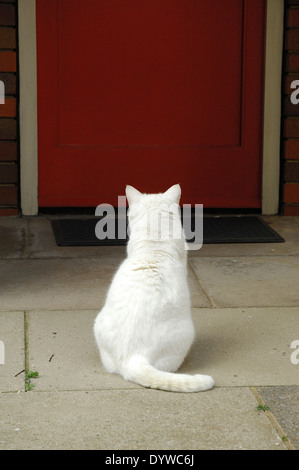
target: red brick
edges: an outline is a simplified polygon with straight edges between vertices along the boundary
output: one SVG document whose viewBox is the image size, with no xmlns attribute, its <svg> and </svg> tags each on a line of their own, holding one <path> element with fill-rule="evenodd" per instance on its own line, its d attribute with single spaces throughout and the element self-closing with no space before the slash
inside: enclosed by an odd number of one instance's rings
<svg viewBox="0 0 299 470">
<path fill-rule="evenodd" d="M 299 30 L 297 29 L 289 29 L 291 30 L 287 30 L 285 34 L 285 49 L 288 50 L 298 51 L 299 49 Z"/>
<path fill-rule="evenodd" d="M 288 183 L 284 185 L 284 195 L 283 197 L 284 203 L 299 203 L 299 183 Z"/>
<path fill-rule="evenodd" d="M 0 4 L 0 25 L 9 26 L 15 26 L 16 22 L 15 6 L 14 5 L 6 4 Z"/>
<path fill-rule="evenodd" d="M 285 116 L 292 117 L 299 117 L 299 103 L 297 104 L 293 104 L 290 99 L 290 96 L 285 96 L 284 101 L 283 112 Z"/>
<path fill-rule="evenodd" d="M 284 119 L 284 137 L 287 138 L 299 138 L 299 119 L 294 118 Z"/>
<path fill-rule="evenodd" d="M 3 205 L 17 205 L 18 201 L 17 185 L 0 185 L 0 206 Z"/>
<path fill-rule="evenodd" d="M 15 49 L 16 47 L 16 32 L 14 28 L 12 28 L 0 27 L 0 49 Z"/>
<path fill-rule="evenodd" d="M 0 117 L 16 117 L 16 98 L 8 97 L 6 97 L 5 100 L 5 104 L 0 104 Z"/>
<path fill-rule="evenodd" d="M 17 137 L 17 128 L 16 121 L 15 119 L 7 118 L 1 118 L 0 121 L 0 140 L 15 140 Z"/>
<path fill-rule="evenodd" d="M 298 216 L 299 214 L 299 206 L 295 205 L 293 206 L 285 206 L 283 210 L 283 214 L 286 216 Z"/>
<path fill-rule="evenodd" d="M 0 165 L 0 183 L 5 184 L 14 184 L 18 182 L 18 168 L 16 164 L 12 163 L 3 163 L 1 164 Z"/>
<path fill-rule="evenodd" d="M 16 72 L 16 52 L 8 51 L 0 51 L 0 63 L 1 71 L 4 72 Z"/>
<path fill-rule="evenodd" d="M 289 8 L 286 12 L 286 26 L 292 28 L 294 28 L 299 27 L 299 8 Z"/>
<path fill-rule="evenodd" d="M 0 206 L 0 217 L 15 216 L 19 215 L 18 214 L 18 209 L 14 208 L 5 207 L 1 208 Z"/>
<path fill-rule="evenodd" d="M 294 161 L 287 161 L 284 166 L 284 180 L 286 183 L 289 182 L 299 182 L 299 160 L 297 161 L 298 160 Z"/>
<path fill-rule="evenodd" d="M 284 143 L 284 158 L 287 159 L 299 159 L 299 140 L 286 140 Z M 1 151 L 0 154 L 1 156 Z"/>
<path fill-rule="evenodd" d="M 293 73 L 299 72 L 299 54 L 293 53 L 288 53 L 286 54 L 285 63 L 285 71 L 290 73 L 295 72 Z"/>
<path fill-rule="evenodd" d="M 17 151 L 18 153 L 17 146 L 17 142 L 13 141 L 0 141 L 0 161 L 16 161 L 17 159 Z"/>
</svg>

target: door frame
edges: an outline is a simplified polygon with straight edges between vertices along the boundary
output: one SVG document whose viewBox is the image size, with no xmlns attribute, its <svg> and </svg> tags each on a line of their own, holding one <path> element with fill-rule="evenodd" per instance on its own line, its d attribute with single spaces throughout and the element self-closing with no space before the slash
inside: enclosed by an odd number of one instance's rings
<svg viewBox="0 0 299 470">
<path fill-rule="evenodd" d="M 21 208 L 22 214 L 32 216 L 38 214 L 38 145 L 37 112 L 37 78 L 36 55 L 36 0 L 22 0 L 18 5 L 19 37 L 19 80 L 20 110 L 20 176 Z M 267 0 L 265 43 L 264 101 L 262 164 L 262 214 L 278 214 L 279 205 L 281 121 L 281 88 L 284 21 L 284 0 Z"/>
</svg>

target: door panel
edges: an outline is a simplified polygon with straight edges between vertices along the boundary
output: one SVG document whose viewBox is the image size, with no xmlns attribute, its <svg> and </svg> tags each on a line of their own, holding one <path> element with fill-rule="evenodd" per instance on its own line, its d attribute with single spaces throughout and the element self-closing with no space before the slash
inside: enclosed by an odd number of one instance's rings
<svg viewBox="0 0 299 470">
<path fill-rule="evenodd" d="M 69 0 L 37 0 L 38 121 L 39 131 L 39 206 L 94 206 L 103 202 L 117 204 L 117 195 L 123 194 L 125 185 L 130 183 L 145 192 L 161 191 L 177 182 L 181 183 L 184 203 L 200 203 L 212 207 L 260 207 L 263 69 L 264 2 L 260 0 L 235 0 L 207 2 L 202 0 Z"/>
</svg>

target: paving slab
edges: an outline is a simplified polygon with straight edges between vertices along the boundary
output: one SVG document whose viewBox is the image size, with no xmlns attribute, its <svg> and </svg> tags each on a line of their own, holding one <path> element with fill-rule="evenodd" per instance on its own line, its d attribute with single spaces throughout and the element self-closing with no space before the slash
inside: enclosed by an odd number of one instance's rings
<svg viewBox="0 0 299 470">
<path fill-rule="evenodd" d="M 191 394 L 169 393 L 150 389 L 131 390 L 52 392 L 25 392 L 17 394 L 0 394 L 1 409 L 1 426 L 0 449 L 82 449 L 137 450 L 141 449 L 160 450 L 235 449 L 252 449 L 283 450 L 285 446 L 263 412 L 257 411 L 257 402 L 251 391 L 247 388 L 221 389 Z"/>
<path fill-rule="evenodd" d="M 0 260 L 1 308 L 9 310 L 21 309 L 25 310 L 36 309 L 74 309 L 83 308 L 87 309 L 101 307 L 104 301 L 107 290 L 114 273 L 121 261 L 117 259 L 106 260 L 96 259 L 85 259 L 46 259 Z"/>
<path fill-rule="evenodd" d="M 109 286 L 113 276 L 123 259 L 114 257 L 112 258 L 81 258 L 75 259 L 71 258 L 31 259 L 22 259 L 0 260 L 0 309 L 6 310 L 59 309 L 89 309 L 100 308 L 104 303 Z M 189 270 L 189 280 L 193 306 L 204 307 L 209 306 L 209 302 L 197 281 L 191 269 Z"/>
<path fill-rule="evenodd" d="M 193 309 L 193 316 L 196 328 L 196 339 L 184 366 L 181 370 L 191 373 L 200 373 L 212 375 L 218 386 L 265 385 L 290 385 L 299 384 L 299 365 L 292 364 L 291 355 L 293 351 L 291 344 L 294 340 L 299 339 L 299 307 L 291 308 L 260 308 L 206 309 Z"/>
<path fill-rule="evenodd" d="M 296 450 L 299 450 L 299 385 L 292 386 L 259 387 L 257 390 L 262 399 L 270 407 L 270 411 L 278 422 L 285 434 L 290 440 Z"/>
<path fill-rule="evenodd" d="M 193 267 L 198 277 L 201 281 L 213 303 L 218 307 L 225 307 L 288 306 L 299 306 L 299 258 L 291 256 L 253 257 L 245 257 L 197 258 L 189 257 L 189 262 Z"/>
<path fill-rule="evenodd" d="M 211 303 L 210 300 L 205 293 L 200 284 L 197 277 L 192 268 L 192 267 L 188 266 L 188 283 L 190 291 L 191 303 L 192 307 L 202 308 L 207 307 L 211 307 Z"/>
<path fill-rule="evenodd" d="M 93 334 L 93 324 L 97 314 L 97 310 L 89 311 L 53 311 L 29 312 L 29 347 L 30 369 L 39 371 L 39 377 L 34 381 L 35 391 L 73 390 L 115 389 L 138 388 L 138 385 L 125 381 L 119 376 L 106 373 L 102 365 Z"/>
<path fill-rule="evenodd" d="M 0 392 L 4 392 L 24 390 L 24 372 L 20 373 L 25 368 L 25 356 L 24 333 L 24 312 L 6 312 L 0 311 L 0 340 L 2 343 L 2 347 L 0 353 Z M 4 348 L 4 358 L 2 354 Z"/>
<path fill-rule="evenodd" d="M 293 350 L 289 347 L 299 331 L 299 308 L 289 308 L 284 310 L 272 308 L 252 309 L 193 309 L 193 316 L 196 329 L 196 340 L 179 372 L 186 373 L 201 373 L 213 376 L 217 386 L 245 386 L 290 385 L 299 384 L 298 366 L 291 363 L 291 354 Z M 30 369 L 39 371 L 40 376 L 35 382 L 35 391 L 69 390 L 87 390 L 141 388 L 137 385 L 127 382 L 120 377 L 106 373 L 102 366 L 93 335 L 93 323 L 98 310 L 90 311 L 46 311 L 29 313 L 29 333 Z"/>
<path fill-rule="evenodd" d="M 9 259 L 12 258 L 24 258 L 28 256 L 27 244 L 28 232 L 28 225 L 26 219 L 14 218 L 0 218 L 0 259 L 5 258 Z"/>
</svg>

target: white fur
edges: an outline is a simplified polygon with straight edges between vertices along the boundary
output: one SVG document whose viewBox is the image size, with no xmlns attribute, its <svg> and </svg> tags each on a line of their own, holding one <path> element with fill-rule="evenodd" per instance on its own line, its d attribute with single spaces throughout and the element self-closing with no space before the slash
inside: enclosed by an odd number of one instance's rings
<svg viewBox="0 0 299 470">
<path fill-rule="evenodd" d="M 163 194 L 142 194 L 130 185 L 125 188 L 129 206 L 129 216 L 130 238 L 127 249 L 127 257 L 116 272 L 107 295 L 106 303 L 95 320 L 94 333 L 104 367 L 109 373 L 118 373 L 125 379 L 150 388 L 182 392 L 192 392 L 210 389 L 214 384 L 213 378 L 205 375 L 174 374 L 182 363 L 194 339 L 194 327 L 191 317 L 189 289 L 187 283 L 187 266 L 184 236 L 179 215 L 179 202 L 181 190 L 179 185 L 175 185 Z"/>
</svg>

